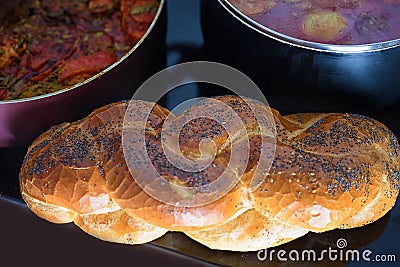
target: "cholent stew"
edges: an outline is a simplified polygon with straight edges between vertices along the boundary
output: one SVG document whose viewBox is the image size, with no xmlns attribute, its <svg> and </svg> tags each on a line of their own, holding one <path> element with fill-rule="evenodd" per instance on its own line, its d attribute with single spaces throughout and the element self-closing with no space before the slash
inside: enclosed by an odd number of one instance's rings
<svg viewBox="0 0 400 267">
<path fill-rule="evenodd" d="M 132 48 L 142 37 L 153 20 L 158 9 L 159 0 L 59 0 L 55 1 L 45 0 L 24 0 L 13 12 L 7 15 L 0 27 L 0 100 L 7 100 L 25 98 L 51 93 L 84 81 L 111 65 Z"/>
<path fill-rule="evenodd" d="M 400 38 L 400 0 L 229 0 L 234 6 L 244 14 L 261 24 L 273 30 L 288 36 L 308 41 L 333 44 L 344 45 L 366 44 L 387 41 Z"/>
</svg>

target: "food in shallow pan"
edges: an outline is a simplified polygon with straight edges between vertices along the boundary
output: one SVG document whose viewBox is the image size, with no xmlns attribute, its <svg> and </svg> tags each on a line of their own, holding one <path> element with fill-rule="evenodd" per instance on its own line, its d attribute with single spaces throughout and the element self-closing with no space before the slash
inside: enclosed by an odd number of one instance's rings
<svg viewBox="0 0 400 267">
<path fill-rule="evenodd" d="M 285 35 L 308 41 L 336 44 L 362 44 L 382 42 L 400 38 L 400 1 L 393 0 L 293 0 L 228 0 L 235 6 L 246 15 L 269 28 Z"/>
<path fill-rule="evenodd" d="M 114 63 L 137 43 L 144 34 L 153 20 L 159 5 L 157 0 L 98 0 L 82 1 L 74 0 L 70 1 L 62 0 L 53 1 L 45 0 L 22 1 L 11 13 L 7 14 L 0 27 L 0 100 L 8 100 L 32 97 L 54 92 L 84 81 L 98 73 Z"/>
<path fill-rule="evenodd" d="M 350 228 L 363 226 L 379 219 L 393 207 L 398 196 L 400 172 L 399 159 L 399 147 L 396 137 L 387 127 L 375 120 L 364 116 L 347 114 L 298 114 L 283 116 L 258 102 L 233 96 L 224 96 L 205 100 L 193 106 L 177 117 L 164 108 L 145 101 L 119 102 L 97 109 L 85 119 L 72 123 L 65 123 L 53 127 L 37 138 L 29 148 L 20 172 L 20 183 L 22 196 L 32 211 L 44 219 L 57 223 L 73 222 L 86 232 L 103 240 L 132 244 L 144 243 L 156 239 L 171 230 L 183 232 L 195 240 L 213 249 L 240 251 L 253 251 L 282 244 L 304 235 L 308 232 L 322 232 L 338 228 Z M 205 109 L 212 109 L 216 100 L 223 103 L 236 113 L 244 125 L 241 131 L 227 133 L 225 126 L 210 118 L 199 117 L 191 121 L 179 132 L 179 150 L 166 147 L 173 154 L 183 153 L 186 158 L 198 159 L 201 154 L 207 156 L 208 150 L 202 141 L 204 137 L 213 140 L 215 156 L 210 164 L 198 172 L 186 171 L 171 163 L 164 152 L 161 142 L 163 127 L 167 118 L 180 122 L 190 113 L 199 114 Z M 238 182 L 225 195 L 211 202 L 196 206 L 183 206 L 166 203 L 146 193 L 137 182 L 140 176 L 149 176 L 152 167 L 166 180 L 160 183 L 160 187 L 170 187 L 170 182 L 184 187 L 173 194 L 184 196 L 189 188 L 211 183 L 226 172 L 228 178 Z M 123 132 L 140 132 L 142 126 L 136 121 L 123 122 L 129 105 L 131 114 L 142 116 L 150 106 L 151 111 L 145 124 L 144 131 L 145 156 L 153 164 L 151 168 L 142 168 L 142 157 L 134 158 L 134 168 L 125 160 L 130 158 L 123 146 L 122 138 Z M 243 167 L 243 174 L 238 176 L 239 168 L 230 166 L 231 152 L 237 144 L 242 145 L 247 138 L 250 149 L 248 155 L 244 149 L 234 151 L 249 160 Z M 276 144 L 270 169 L 265 173 L 257 171 L 259 164 L 268 160 L 260 151 L 264 140 L 268 140 L 267 145 Z M 255 114 L 269 114 L 273 120 L 261 127 L 259 122 L 265 119 Z M 216 118 L 231 118 L 225 108 L 215 113 Z M 132 148 L 139 142 L 134 133 L 127 139 Z M 255 188 L 251 186 L 253 177 L 258 175 L 262 178 Z"/>
</svg>

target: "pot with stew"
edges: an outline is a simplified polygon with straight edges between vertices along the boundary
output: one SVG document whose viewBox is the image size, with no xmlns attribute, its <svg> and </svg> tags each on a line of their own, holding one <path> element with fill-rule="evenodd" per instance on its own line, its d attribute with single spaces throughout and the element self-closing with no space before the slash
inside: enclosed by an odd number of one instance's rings
<svg viewBox="0 0 400 267">
<path fill-rule="evenodd" d="M 55 0 L 28 0 L 18 1 L 11 8 L 7 1 L 0 3 L 4 8 L 0 18 L 0 147 L 25 146 L 46 129 L 52 125 L 66 121 L 72 121 L 83 117 L 96 108 L 111 102 L 131 98 L 136 88 L 150 76 L 165 66 L 165 53 L 164 44 L 166 28 L 165 21 L 164 0 Z"/>
<path fill-rule="evenodd" d="M 270 102 L 279 104 L 285 110 L 284 105 L 297 106 L 296 110 L 335 111 L 342 110 L 359 112 L 386 107 L 400 101 L 400 1 L 396 0 L 217 0 L 203 0 L 202 5 L 202 23 L 206 52 L 209 58 L 234 66 L 248 75 L 259 85 Z M 295 95 L 296 102 L 284 102 L 287 94 Z"/>
</svg>

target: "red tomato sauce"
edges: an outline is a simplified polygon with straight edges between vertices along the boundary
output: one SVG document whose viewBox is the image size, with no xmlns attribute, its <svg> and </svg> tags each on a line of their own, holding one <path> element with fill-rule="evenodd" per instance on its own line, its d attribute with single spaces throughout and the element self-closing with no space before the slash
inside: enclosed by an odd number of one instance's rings
<svg viewBox="0 0 400 267">
<path fill-rule="evenodd" d="M 391 40 L 400 38 L 400 0 L 228 0 L 243 13 L 263 25 L 282 34 L 303 40 L 315 42 L 343 45 L 368 44 Z"/>
<path fill-rule="evenodd" d="M 0 26 L 0 100 L 5 100 L 25 98 L 51 93 L 84 81 L 111 65 L 132 48 L 134 44 L 138 42 L 147 30 L 158 9 L 159 2 L 154 0 L 23 0 L 20 5 L 9 14 Z"/>
</svg>

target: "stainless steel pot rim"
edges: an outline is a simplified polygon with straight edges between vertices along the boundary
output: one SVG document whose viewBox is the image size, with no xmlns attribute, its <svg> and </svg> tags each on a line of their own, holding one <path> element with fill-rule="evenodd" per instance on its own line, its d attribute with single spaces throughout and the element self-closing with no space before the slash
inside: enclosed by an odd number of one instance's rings
<svg viewBox="0 0 400 267">
<path fill-rule="evenodd" d="M 166 0 L 159 0 L 160 4 L 156 13 L 155 17 L 145 33 L 142 37 L 131 49 L 115 62 L 111 65 L 102 71 L 84 81 L 80 83 L 74 84 L 73 86 L 62 89 L 55 92 L 37 96 L 26 98 L 10 100 L 6 100 L 0 101 L 0 105 L 9 104 L 14 104 L 23 102 L 27 102 L 39 100 L 68 92 L 101 77 L 101 76 L 110 71 L 123 61 L 137 50 L 140 45 L 141 45 L 151 32 L 155 26 L 160 16 L 160 15 L 164 8 Z"/>
<path fill-rule="evenodd" d="M 361 44 L 355 45 L 337 45 L 322 43 L 307 41 L 300 39 L 288 36 L 273 30 L 257 22 L 245 15 L 227 0 L 217 0 L 228 12 L 230 14 L 248 27 L 254 30 L 263 35 L 273 39 L 280 42 L 287 44 L 291 46 L 295 46 L 300 48 L 312 50 L 320 52 L 325 52 L 341 54 L 360 53 L 373 52 L 380 51 L 393 48 L 400 46 L 400 38 L 376 43 Z"/>
</svg>

